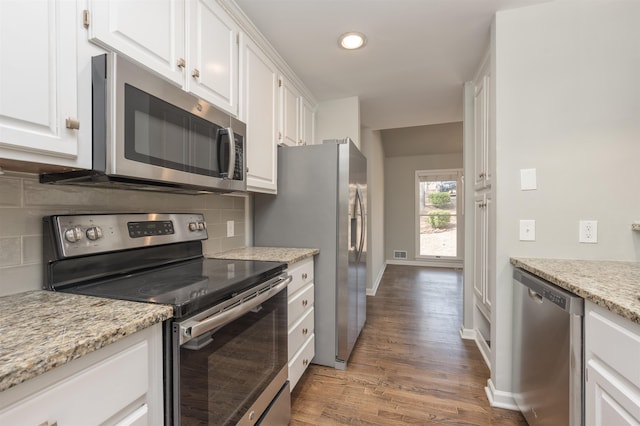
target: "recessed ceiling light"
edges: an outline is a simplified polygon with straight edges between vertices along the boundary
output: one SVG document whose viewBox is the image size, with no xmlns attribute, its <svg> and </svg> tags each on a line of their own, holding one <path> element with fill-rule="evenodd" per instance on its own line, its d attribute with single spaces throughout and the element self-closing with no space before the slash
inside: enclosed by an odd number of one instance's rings
<svg viewBox="0 0 640 426">
<path fill-rule="evenodd" d="M 366 39 L 364 35 L 360 33 L 356 32 L 350 32 L 340 36 L 339 41 L 338 40 L 340 47 L 349 50 L 353 50 L 361 48 L 366 44 Z"/>
</svg>

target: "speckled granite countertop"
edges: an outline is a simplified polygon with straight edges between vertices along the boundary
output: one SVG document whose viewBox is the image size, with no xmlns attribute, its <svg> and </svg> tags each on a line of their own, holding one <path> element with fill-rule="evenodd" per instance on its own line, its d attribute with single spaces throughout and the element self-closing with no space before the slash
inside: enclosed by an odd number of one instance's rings
<svg viewBox="0 0 640 426">
<path fill-rule="evenodd" d="M 8 296 L 0 297 L 0 392 L 12 387 L 141 330 L 172 317 L 172 306 L 167 306 L 123 301 L 76 295 L 47 291 L 31 291 Z"/>
<path fill-rule="evenodd" d="M 319 249 L 303 248 L 262 247 L 246 247 L 209 255 L 206 257 L 213 258 L 243 260 L 276 261 L 292 264 L 310 257 L 319 253 Z"/>
<path fill-rule="evenodd" d="M 615 313 L 636 323 L 640 323 L 640 262 L 577 260 L 516 258 L 511 258 L 511 263 L 515 266 L 530 272 L 559 286 L 575 294 L 606 308 Z"/>
</svg>

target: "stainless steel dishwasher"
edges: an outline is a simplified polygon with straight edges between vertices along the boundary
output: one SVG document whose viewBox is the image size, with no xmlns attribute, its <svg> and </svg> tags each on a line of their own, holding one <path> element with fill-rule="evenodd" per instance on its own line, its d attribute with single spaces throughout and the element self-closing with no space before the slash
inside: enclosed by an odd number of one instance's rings
<svg viewBox="0 0 640 426">
<path fill-rule="evenodd" d="M 513 316 L 513 360 L 512 391 L 518 407 L 530 426 L 546 425 L 553 426 L 580 426 L 584 424 L 583 337 L 584 300 L 532 274 L 516 268 L 513 274 L 514 281 Z"/>
</svg>

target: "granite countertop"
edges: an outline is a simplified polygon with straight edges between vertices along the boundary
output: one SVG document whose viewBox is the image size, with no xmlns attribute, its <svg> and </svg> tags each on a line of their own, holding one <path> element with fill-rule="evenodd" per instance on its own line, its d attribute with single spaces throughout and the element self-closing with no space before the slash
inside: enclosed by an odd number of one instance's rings
<svg viewBox="0 0 640 426">
<path fill-rule="evenodd" d="M 0 392 L 1 392 L 116 341 L 172 317 L 172 306 L 131 302 L 47 291 L 31 291 L 0 297 Z"/>
<path fill-rule="evenodd" d="M 313 256 L 319 253 L 319 249 L 305 248 L 293 248 L 271 247 L 246 247 L 208 255 L 206 257 L 213 258 L 241 260 L 276 261 L 292 264 Z"/>
<path fill-rule="evenodd" d="M 636 323 L 640 323 L 640 262 L 610 261 L 546 259 L 521 258 L 510 258 L 513 265 L 532 273 L 592 302 L 604 307 L 615 313 Z"/>
</svg>

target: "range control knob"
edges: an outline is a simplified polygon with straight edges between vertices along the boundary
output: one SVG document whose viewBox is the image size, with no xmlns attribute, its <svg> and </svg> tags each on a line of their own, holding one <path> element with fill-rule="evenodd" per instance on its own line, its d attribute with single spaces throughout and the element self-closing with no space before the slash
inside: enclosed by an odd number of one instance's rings
<svg viewBox="0 0 640 426">
<path fill-rule="evenodd" d="M 95 227 L 91 227 L 86 230 L 86 235 L 89 240 L 94 241 L 100 238 L 102 238 L 103 234 L 102 229 L 97 226 L 93 226 Z"/>
<path fill-rule="evenodd" d="M 79 227 L 75 227 L 73 228 L 69 228 L 64 231 L 64 237 L 68 242 L 73 243 L 77 242 L 83 238 L 83 234 L 81 228 Z"/>
<path fill-rule="evenodd" d="M 196 231 L 198 230 L 198 226 L 196 222 L 190 222 L 188 225 L 189 230 L 192 231 Z"/>
<path fill-rule="evenodd" d="M 204 230 L 205 228 L 205 223 L 203 222 L 198 222 L 197 225 L 197 229 L 200 230 Z"/>
</svg>

